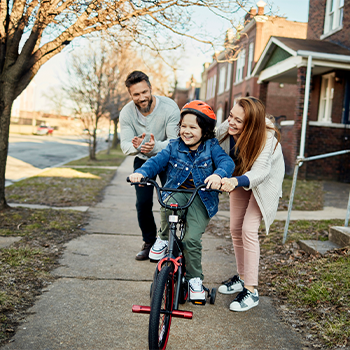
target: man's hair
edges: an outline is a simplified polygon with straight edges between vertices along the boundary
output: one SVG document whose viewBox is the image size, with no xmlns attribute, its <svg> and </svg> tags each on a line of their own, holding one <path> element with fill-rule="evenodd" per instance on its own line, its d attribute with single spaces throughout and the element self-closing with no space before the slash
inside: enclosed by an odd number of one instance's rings
<svg viewBox="0 0 350 350">
<path fill-rule="evenodd" d="M 127 77 L 125 83 L 126 87 L 129 89 L 131 86 L 141 82 L 144 81 L 148 84 L 149 87 L 151 87 L 150 80 L 149 82 L 149 77 L 144 73 L 140 71 L 132 71 Z"/>
</svg>

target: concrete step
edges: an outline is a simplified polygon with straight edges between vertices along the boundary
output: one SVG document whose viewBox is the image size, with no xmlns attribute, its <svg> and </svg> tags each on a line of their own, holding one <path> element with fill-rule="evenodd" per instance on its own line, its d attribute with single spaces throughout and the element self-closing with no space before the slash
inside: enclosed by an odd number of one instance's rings
<svg viewBox="0 0 350 350">
<path fill-rule="evenodd" d="M 350 245 L 350 227 L 339 226 L 335 226 L 330 228 L 329 236 L 329 240 L 333 242 L 341 247 L 344 247 Z"/>
<path fill-rule="evenodd" d="M 298 243 L 299 247 L 306 252 L 310 254 L 316 255 L 318 253 L 322 255 L 323 255 L 328 251 L 332 249 L 336 249 L 341 247 L 335 243 L 328 240 L 328 241 L 307 240 L 299 240 Z"/>
</svg>

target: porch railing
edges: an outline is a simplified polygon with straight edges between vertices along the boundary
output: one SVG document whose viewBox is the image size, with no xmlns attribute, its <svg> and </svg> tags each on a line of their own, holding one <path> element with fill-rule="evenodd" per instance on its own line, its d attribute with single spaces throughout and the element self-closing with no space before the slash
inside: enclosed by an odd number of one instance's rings
<svg viewBox="0 0 350 350">
<path fill-rule="evenodd" d="M 350 150 L 343 150 L 341 151 L 333 152 L 311 157 L 306 158 L 299 156 L 296 161 L 293 176 L 292 186 L 291 190 L 287 217 L 284 230 L 283 240 L 283 244 L 286 242 L 291 213 L 296 185 L 297 178 L 299 167 L 301 167 L 304 161 L 305 162 L 306 162 L 325 158 L 350 153 Z M 349 201 L 348 201 L 346 217 L 345 222 L 345 227 L 348 227 L 349 222 L 350 210 L 350 192 L 349 194 Z"/>
</svg>

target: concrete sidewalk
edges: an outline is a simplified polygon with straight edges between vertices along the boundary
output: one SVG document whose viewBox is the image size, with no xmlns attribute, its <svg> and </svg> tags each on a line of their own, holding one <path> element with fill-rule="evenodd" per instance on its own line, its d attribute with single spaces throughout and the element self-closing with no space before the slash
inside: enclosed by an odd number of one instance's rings
<svg viewBox="0 0 350 350">
<path fill-rule="evenodd" d="M 58 278 L 43 293 L 32 308 L 28 310 L 27 317 L 19 327 L 12 342 L 1 348 L 5 350 L 31 350 L 82 349 L 86 350 L 131 349 L 148 349 L 148 315 L 134 314 L 130 311 L 133 304 L 149 305 L 149 288 L 156 265 L 146 261 L 139 262 L 134 259 L 142 244 L 141 235 L 137 224 L 135 206 L 135 190 L 124 180 L 132 171 L 132 158 L 127 158 L 117 172 L 110 185 L 106 188 L 104 199 L 96 207 L 88 209 L 91 214 L 87 234 L 69 242 L 59 267 L 52 273 Z M 259 306 L 243 313 L 232 313 L 228 308 L 233 296 L 218 294 L 215 305 L 197 306 L 187 303 L 180 308 L 195 312 L 192 320 L 173 319 L 169 341 L 167 349 L 279 349 L 299 350 L 307 347 L 302 336 L 281 320 L 270 298 L 261 296 Z M 205 277 L 205 285 L 211 288 L 219 286 L 220 282 L 236 272 L 234 256 L 226 255 L 220 247 L 228 243 L 223 239 L 205 234 L 203 238 L 203 265 Z M 155 218 L 159 223 L 159 213 Z"/>
</svg>

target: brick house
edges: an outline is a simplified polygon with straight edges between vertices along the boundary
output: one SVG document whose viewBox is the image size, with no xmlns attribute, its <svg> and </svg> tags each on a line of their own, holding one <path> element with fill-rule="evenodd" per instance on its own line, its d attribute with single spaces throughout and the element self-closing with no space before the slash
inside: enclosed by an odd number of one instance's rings
<svg viewBox="0 0 350 350">
<path fill-rule="evenodd" d="M 298 155 L 302 153 L 307 157 L 343 150 L 350 149 L 350 2 L 342 0 L 310 0 L 309 7 L 309 20 L 306 40 L 277 37 L 271 37 L 259 59 L 252 74 L 257 77 L 260 84 L 259 96 L 267 105 L 271 99 L 270 88 L 275 84 L 293 84 L 297 88 L 297 92 L 294 106 L 286 99 L 279 102 L 285 105 L 284 113 L 286 120 L 281 122 L 282 146 L 285 158 L 287 174 L 291 174 Z M 348 154 L 304 163 L 300 170 L 301 175 L 308 178 L 327 179 L 346 182 L 350 182 L 350 155 Z M 305 151 L 301 150 L 301 132 L 303 119 L 305 122 L 306 128 Z M 309 82 L 310 89 L 305 94 L 305 88 Z"/>
<path fill-rule="evenodd" d="M 306 38 L 307 24 L 299 22 L 289 21 L 282 17 L 268 16 L 264 14 L 264 8 L 266 4 L 262 0 L 257 3 L 258 9 L 253 8 L 247 14 L 244 19 L 244 26 L 238 36 L 234 37 L 233 33 L 229 30 L 226 35 L 225 44 L 226 49 L 215 55 L 212 63 L 206 67 L 202 75 L 202 85 L 201 89 L 206 91 L 205 100 L 216 112 L 219 123 L 227 118 L 236 98 L 243 96 L 259 96 L 260 89 L 258 83 L 258 78 L 252 75 L 253 69 L 270 37 L 276 35 L 297 38 Z M 268 113 L 278 116 L 282 114 L 284 105 L 275 102 L 287 99 L 291 106 L 295 106 L 296 86 L 292 84 L 284 84 L 283 86 L 278 83 L 271 83 L 269 87 L 269 93 L 271 97 L 267 102 L 266 106 Z"/>
<path fill-rule="evenodd" d="M 195 100 L 200 98 L 200 83 L 197 83 L 195 79 L 194 80 L 193 75 L 192 75 L 191 79 L 187 82 L 186 83 L 186 87 L 184 88 L 175 87 L 172 97 L 172 98 L 177 104 L 180 110 L 181 110 L 184 105 L 188 102 L 192 100 Z"/>
</svg>

